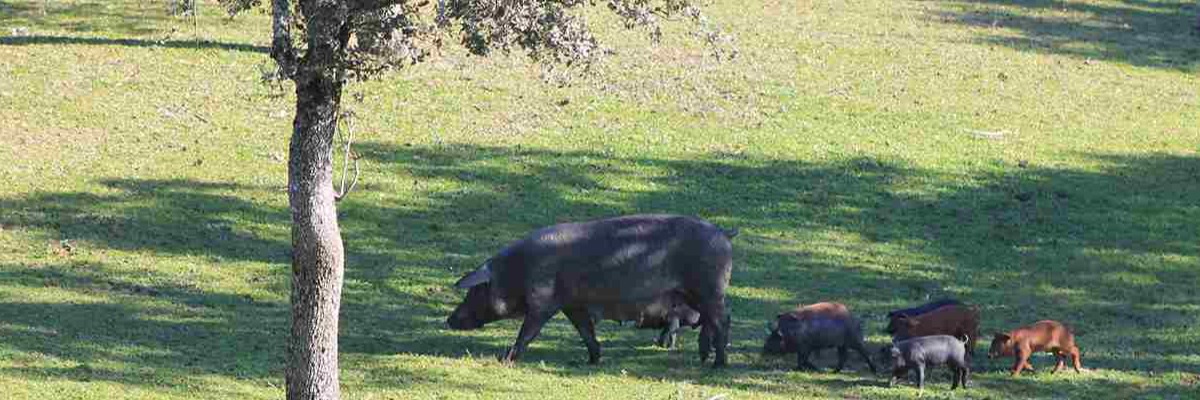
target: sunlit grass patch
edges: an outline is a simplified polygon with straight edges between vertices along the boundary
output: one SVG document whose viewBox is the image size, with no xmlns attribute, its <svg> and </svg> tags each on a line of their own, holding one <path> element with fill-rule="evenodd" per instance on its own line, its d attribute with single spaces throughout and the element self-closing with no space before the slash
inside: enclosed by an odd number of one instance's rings
<svg viewBox="0 0 1200 400">
<path fill-rule="evenodd" d="M 713 2 L 708 14 L 738 38 L 740 58 L 717 63 L 683 25 L 668 24 L 664 43 L 653 45 L 644 33 L 603 26 L 599 33 L 616 52 L 589 76 L 556 76 L 516 54 L 483 60 L 449 45 L 430 62 L 352 86 L 346 107 L 354 111 L 362 181 L 338 208 L 347 261 L 341 325 L 342 379 L 345 398 L 647 398 L 666 399 L 914 398 L 914 386 L 886 387 L 886 373 L 873 377 L 853 354 L 846 373 L 791 371 L 796 359 L 760 356 L 766 322 L 800 303 L 843 301 L 864 320 L 870 349 L 887 344 L 882 316 L 888 311 L 948 295 L 981 306 L 985 335 L 1051 317 L 1076 329 L 1087 374 L 1049 374 L 1053 356 L 1035 356 L 1038 372 L 1009 378 L 1010 359 L 975 361 L 974 388 L 951 394 L 944 370 L 932 373 L 926 398 L 1190 398 L 1200 380 L 1198 320 L 1200 184 L 1200 84 L 1195 73 L 1200 42 L 1188 35 L 1196 5 L 1183 0 L 1106 1 L 909 1 Z M 287 87 L 259 80 L 269 68 L 267 16 L 259 12 L 226 19 L 214 2 L 200 1 L 200 18 L 169 16 L 163 2 L 54 0 L 0 2 L 0 261 L 0 398 L 277 398 L 282 396 L 290 278 L 290 233 L 285 172 L 293 103 Z M 602 321 L 598 328 L 605 357 L 591 367 L 574 329 L 564 318 L 554 318 L 519 365 L 509 367 L 495 360 L 515 335 L 521 321 L 502 321 L 476 331 L 446 331 L 443 320 L 464 293 L 450 285 L 505 245 L 541 225 L 638 212 L 694 214 L 742 232 L 734 241 L 735 267 L 728 299 L 734 316 L 730 368 L 713 372 L 696 359 L 696 331 L 684 329 L 678 350 L 652 347 L 653 332 Z M 828 350 L 814 363 L 831 369 L 837 352 Z"/>
</svg>

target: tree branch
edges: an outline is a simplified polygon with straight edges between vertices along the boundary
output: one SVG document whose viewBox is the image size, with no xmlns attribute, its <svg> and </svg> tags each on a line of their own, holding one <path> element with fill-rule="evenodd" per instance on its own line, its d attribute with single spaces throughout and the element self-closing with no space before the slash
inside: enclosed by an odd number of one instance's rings
<svg viewBox="0 0 1200 400">
<path fill-rule="evenodd" d="M 358 157 L 353 154 L 351 147 L 354 140 L 354 120 L 356 116 L 352 111 L 348 110 L 342 114 L 341 120 L 345 125 L 345 129 L 338 129 L 338 137 L 343 140 L 343 149 L 344 153 L 343 164 L 343 169 L 341 179 L 340 188 L 335 195 L 335 201 L 342 201 L 355 187 L 359 178 L 360 171 Z M 355 173 L 349 188 L 346 187 L 347 170 L 352 159 Z"/>
<path fill-rule="evenodd" d="M 271 56 L 277 62 L 282 76 L 290 79 L 295 76 L 297 69 L 297 61 L 296 50 L 293 44 L 291 33 L 293 22 L 291 0 L 272 0 L 272 39 Z"/>
<path fill-rule="evenodd" d="M 395 4 L 399 2 L 399 0 L 351 0 L 349 3 L 350 10 L 353 12 L 369 10 L 373 10 Z"/>
</svg>

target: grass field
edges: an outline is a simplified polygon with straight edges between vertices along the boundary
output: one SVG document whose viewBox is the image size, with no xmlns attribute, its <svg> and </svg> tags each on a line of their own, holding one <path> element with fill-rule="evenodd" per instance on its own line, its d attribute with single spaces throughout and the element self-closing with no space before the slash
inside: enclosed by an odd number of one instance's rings
<svg viewBox="0 0 1200 400">
<path fill-rule="evenodd" d="M 363 171 L 358 191 L 339 205 L 347 260 L 341 336 L 342 386 L 347 399 L 506 398 L 674 399 L 913 398 L 915 387 L 890 388 L 852 357 L 851 373 L 793 372 L 794 358 L 760 358 L 764 323 L 797 303 L 839 300 L 867 319 L 869 347 L 881 347 L 884 312 L 947 294 L 982 306 L 986 333 L 1052 317 L 1075 326 L 1088 374 L 1048 374 L 1054 358 L 1040 354 L 1033 362 L 1041 371 L 1015 379 L 1002 372 L 1010 360 L 977 360 L 973 388 L 949 394 L 949 373 L 934 373 L 926 398 L 1196 398 L 1200 373 L 1200 38 L 1191 34 L 1197 3 L 1187 0 L 982 0 L 978 1 L 754 0 L 711 2 L 709 14 L 738 39 L 740 58 L 716 63 L 684 25 L 668 24 L 664 44 L 651 45 L 643 32 L 610 28 L 611 15 L 590 15 L 614 55 L 598 66 L 596 76 L 544 79 L 546 71 L 517 55 L 473 59 L 451 45 L 427 63 L 351 88 Z M 291 249 L 284 172 L 293 103 L 289 87 L 262 83 L 270 24 L 263 12 L 228 19 L 213 1 L 202 1 L 199 21 L 168 16 L 164 2 L 125 0 L 0 1 L 0 349 L 0 399 L 281 398 Z M 444 330 L 441 323 L 464 293 L 448 285 L 525 231 L 547 224 L 637 212 L 689 213 L 738 229 L 730 300 L 735 322 L 730 367 L 718 372 L 698 365 L 694 331 L 683 334 L 683 351 L 651 347 L 654 332 L 601 323 L 605 361 L 592 367 L 570 323 L 556 317 L 515 368 L 494 360 L 516 335 L 517 320 L 466 333 Z M 833 351 L 816 364 L 832 367 Z"/>
</svg>

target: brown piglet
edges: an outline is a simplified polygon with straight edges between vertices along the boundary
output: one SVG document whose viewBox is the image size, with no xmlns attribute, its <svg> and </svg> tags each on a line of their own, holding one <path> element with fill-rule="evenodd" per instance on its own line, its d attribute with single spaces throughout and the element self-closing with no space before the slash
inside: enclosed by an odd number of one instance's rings
<svg viewBox="0 0 1200 400">
<path fill-rule="evenodd" d="M 935 335 L 947 335 L 957 337 L 969 337 L 965 347 L 969 355 L 973 357 L 976 339 L 979 335 L 980 310 L 977 306 L 961 305 L 947 305 L 917 316 L 901 316 L 893 320 L 890 326 L 894 326 L 893 341 L 902 341 L 910 338 Z"/>
<path fill-rule="evenodd" d="M 1048 352 L 1054 354 L 1057 358 L 1057 364 L 1053 372 L 1057 372 L 1062 369 L 1068 356 L 1072 359 L 1073 367 L 1076 372 L 1081 372 L 1080 352 L 1075 342 L 1073 333 L 1060 322 L 1049 320 L 1042 320 L 1030 325 L 1021 327 L 1006 333 L 996 333 L 988 353 L 989 358 L 1014 356 L 1015 360 L 1012 371 L 1012 376 L 1018 376 L 1022 370 L 1034 370 L 1028 359 L 1035 352 Z"/>
</svg>

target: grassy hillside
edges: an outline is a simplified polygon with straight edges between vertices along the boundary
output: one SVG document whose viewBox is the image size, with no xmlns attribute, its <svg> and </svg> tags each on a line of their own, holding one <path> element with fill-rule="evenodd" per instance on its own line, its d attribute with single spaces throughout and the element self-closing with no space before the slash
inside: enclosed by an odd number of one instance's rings
<svg viewBox="0 0 1200 400">
<path fill-rule="evenodd" d="M 362 170 L 360 188 L 339 205 L 347 258 L 341 339 L 343 391 L 348 399 L 500 398 L 685 399 L 911 398 L 915 387 L 889 388 L 853 357 L 850 373 L 791 372 L 795 359 L 759 357 L 765 322 L 798 303 L 840 300 L 866 319 L 872 349 L 885 344 L 883 313 L 933 297 L 954 296 L 982 306 L 986 333 L 1052 317 L 1075 326 L 1088 374 L 1048 374 L 1054 358 L 1040 354 L 1033 362 L 1042 371 L 1013 380 L 1002 371 L 1011 361 L 979 359 L 968 398 L 1185 398 L 1195 396 L 1200 374 L 1200 98 L 1200 37 L 1189 34 L 1197 5 L 1189 0 L 779 1 L 713 1 L 708 12 L 738 40 L 740 58 L 716 63 L 684 25 L 668 25 L 666 42 L 652 46 L 643 32 L 604 28 L 599 32 L 615 52 L 592 77 L 562 76 L 514 56 L 477 59 L 450 45 L 426 64 L 351 87 Z M 279 398 L 283 392 L 283 346 L 288 329 L 289 223 L 284 185 L 292 99 L 287 86 L 262 82 L 269 22 L 263 12 L 228 19 L 213 1 L 202 1 L 198 20 L 168 15 L 164 2 L 125 0 L 0 1 L 0 397 L 21 399 L 206 398 Z M 517 367 L 502 367 L 494 358 L 512 341 L 519 323 L 512 320 L 467 333 L 443 330 L 443 319 L 464 294 L 449 284 L 504 245 L 539 225 L 636 212 L 682 212 L 740 229 L 730 299 L 735 318 L 731 367 L 719 372 L 698 365 L 694 331 L 683 335 L 683 351 L 652 348 L 654 333 L 603 322 L 604 362 L 592 367 L 572 327 L 561 317 L 554 319 Z M 948 397 L 949 373 L 937 372 L 925 396 Z M 601 27 L 613 18 L 599 12 L 590 18 Z M 834 351 L 816 364 L 832 367 Z"/>
</svg>

